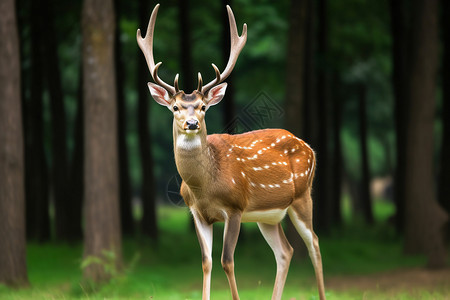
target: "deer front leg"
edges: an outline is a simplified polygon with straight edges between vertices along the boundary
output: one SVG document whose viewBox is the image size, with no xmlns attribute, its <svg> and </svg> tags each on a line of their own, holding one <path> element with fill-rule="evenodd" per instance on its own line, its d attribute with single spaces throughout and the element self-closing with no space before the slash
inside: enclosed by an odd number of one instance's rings
<svg viewBox="0 0 450 300">
<path fill-rule="evenodd" d="M 240 230 L 241 218 L 241 214 L 234 214 L 232 215 L 227 215 L 225 219 L 224 238 L 222 256 L 221 260 L 223 268 L 226 274 L 228 279 L 233 300 L 239 300 L 239 297 L 235 278 L 234 267 L 234 253 L 238 238 Z"/>
<path fill-rule="evenodd" d="M 201 248 L 202 256 L 203 282 L 202 300 L 209 300 L 210 298 L 211 275 L 212 267 L 212 250 L 213 234 L 212 225 L 205 222 L 200 218 L 195 210 L 191 209 L 194 219 L 196 231 L 199 242 Z"/>
</svg>

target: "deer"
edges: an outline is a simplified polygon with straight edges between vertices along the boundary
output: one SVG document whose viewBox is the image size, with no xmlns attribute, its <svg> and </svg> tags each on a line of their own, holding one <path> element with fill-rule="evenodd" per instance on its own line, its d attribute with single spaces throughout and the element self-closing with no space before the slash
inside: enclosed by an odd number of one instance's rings
<svg viewBox="0 0 450 300">
<path fill-rule="evenodd" d="M 158 3 L 152 11 L 145 37 L 137 29 L 137 42 L 144 55 L 151 75 L 155 83 L 149 82 L 148 87 L 152 96 L 157 103 L 168 108 L 173 113 L 173 147 L 177 170 L 182 179 L 180 192 L 193 217 L 202 257 L 203 283 L 202 300 L 210 300 L 212 263 L 213 223 L 224 222 L 223 246 L 221 260 L 222 265 L 227 277 L 233 300 L 239 299 L 234 269 L 234 253 L 242 222 L 256 222 L 264 238 L 273 251 L 276 262 L 276 276 L 271 300 L 281 299 L 291 259 L 294 251 L 284 234 L 281 222 L 287 214 L 306 245 L 314 268 L 320 300 L 326 300 L 321 255 L 317 235 L 313 232 L 312 217 L 313 202 L 311 196 L 312 186 L 316 165 L 315 153 L 308 144 L 288 131 L 281 129 L 263 129 L 240 134 L 207 134 L 205 115 L 209 108 L 217 104 L 223 99 L 227 86 L 224 80 L 230 75 L 247 40 L 247 25 L 244 23 L 242 34 L 238 34 L 235 18 L 230 6 L 226 6 L 230 26 L 231 46 L 229 59 L 223 72 L 220 72 L 216 65 L 212 64 L 216 78 L 203 86 L 202 75 L 198 72 L 198 87 L 189 95 L 179 88 L 178 82 L 179 74 L 175 76 L 173 87 L 165 82 L 157 75 L 161 62 L 155 64 L 153 52 L 153 39 L 157 13 L 160 5 Z"/>
</svg>

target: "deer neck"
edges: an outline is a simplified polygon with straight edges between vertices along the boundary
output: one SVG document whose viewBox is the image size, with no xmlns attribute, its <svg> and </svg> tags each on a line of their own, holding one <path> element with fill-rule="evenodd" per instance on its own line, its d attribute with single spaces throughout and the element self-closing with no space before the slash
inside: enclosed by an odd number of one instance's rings
<svg viewBox="0 0 450 300">
<path fill-rule="evenodd" d="M 183 131 L 179 130 L 174 121 L 173 128 L 174 152 L 177 169 L 184 182 L 193 189 L 202 187 L 208 184 L 212 177 L 209 170 L 213 170 L 213 161 L 211 151 L 207 141 L 207 135 L 205 122 L 203 121 L 201 125 L 202 130 L 195 134 L 187 134 Z"/>
</svg>

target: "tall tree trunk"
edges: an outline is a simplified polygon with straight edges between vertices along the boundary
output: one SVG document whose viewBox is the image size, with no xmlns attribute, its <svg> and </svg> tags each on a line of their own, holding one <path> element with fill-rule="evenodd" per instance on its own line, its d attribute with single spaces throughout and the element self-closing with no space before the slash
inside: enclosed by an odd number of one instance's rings
<svg viewBox="0 0 450 300">
<path fill-rule="evenodd" d="M 81 236 L 81 220 L 71 220 L 68 205 L 69 192 L 68 187 L 68 160 L 66 120 L 66 115 L 58 59 L 56 35 L 53 24 L 54 20 L 53 9 L 52 3 L 48 0 L 44 0 L 39 3 L 39 11 L 34 13 L 40 13 L 42 20 L 42 27 L 47 33 L 43 35 L 44 75 L 50 98 L 51 124 L 51 134 L 52 138 L 51 147 L 52 160 L 51 173 L 54 206 L 55 210 L 55 231 L 56 239 L 63 240 L 69 240 L 73 238 L 71 235 Z M 71 233 L 72 229 L 79 232 Z"/>
<path fill-rule="evenodd" d="M 142 169 L 142 175 L 141 196 L 143 208 L 142 233 L 157 241 L 158 233 L 157 222 L 155 188 L 155 179 L 153 173 L 153 159 L 151 147 L 151 134 L 149 128 L 149 92 L 146 85 L 142 83 L 148 80 L 148 69 L 144 57 L 140 51 L 138 50 L 138 99 L 138 123 L 139 145 Z M 140 28 L 146 28 L 150 11 L 149 1 L 143 0 L 139 0 L 139 18 Z"/>
<path fill-rule="evenodd" d="M 318 47 L 317 54 L 318 58 L 317 85 L 318 90 L 317 93 L 317 120 L 321 120 L 317 123 L 318 127 L 318 140 L 315 149 L 317 156 L 318 166 L 323 166 L 316 169 L 316 181 L 314 192 L 315 203 L 314 212 L 314 216 L 316 227 L 319 231 L 327 231 L 330 227 L 331 214 L 330 195 L 330 188 L 331 190 L 329 168 L 325 167 L 330 165 L 329 152 L 330 145 L 329 142 L 329 107 L 330 103 L 329 99 L 330 91 L 329 72 L 327 68 L 328 38 L 328 27 L 327 4 L 327 0 L 320 0 L 318 3 Z"/>
<path fill-rule="evenodd" d="M 342 148 L 340 135 L 342 110 L 342 100 L 339 96 L 340 93 L 335 93 L 331 100 L 332 107 L 332 135 L 333 143 L 332 162 L 331 191 L 330 199 L 331 201 L 331 221 L 332 225 L 342 225 L 341 205 L 342 183 L 343 166 L 342 163 Z M 332 85 L 335 91 L 339 89 L 337 76 L 333 76 Z"/>
<path fill-rule="evenodd" d="M 85 259 L 94 256 L 112 263 L 108 258 L 113 252 L 115 268 L 120 270 L 122 263 L 121 238 L 119 208 L 117 136 L 117 119 L 114 58 L 114 35 L 115 25 L 114 10 L 112 0 L 85 0 L 83 4 L 82 17 L 83 47 L 83 73 L 84 105 L 85 115 L 84 126 L 85 143 L 84 147 L 85 158 L 84 162 L 85 212 L 85 240 L 84 255 Z M 95 263 L 84 268 L 84 278 L 99 282 L 110 280 L 110 273 L 105 270 L 105 264 Z"/>
<path fill-rule="evenodd" d="M 84 176 L 84 142 L 83 125 L 84 121 L 83 94 L 82 67 L 80 63 L 79 79 L 77 97 L 77 111 L 75 120 L 74 147 L 70 168 L 70 194 L 69 213 L 72 214 L 71 220 L 82 220 L 82 208 L 84 193 L 83 174 Z M 73 237 L 78 239 L 78 235 Z"/>
<path fill-rule="evenodd" d="M 28 239 L 35 239 L 41 242 L 50 240 L 49 192 L 48 169 L 44 146 L 43 96 L 42 63 L 43 58 L 42 47 L 43 42 L 41 37 L 42 29 L 41 14 L 30 13 L 31 35 L 30 80 L 30 94 L 29 99 L 24 99 L 23 104 L 25 155 L 25 183 L 26 213 L 27 235 Z M 31 4 L 31 11 L 37 11 L 38 2 L 34 1 Z"/>
<path fill-rule="evenodd" d="M 26 242 L 24 180 L 24 163 L 22 121 L 21 114 L 21 105 L 19 44 L 14 0 L 0 0 L 0 9 L 2 15 L 0 22 L 0 33 L 3 39 L 0 45 L 0 166 L 0 283 L 12 286 L 28 285 L 26 261 Z"/>
<path fill-rule="evenodd" d="M 434 191 L 433 160 L 433 129 L 435 113 L 436 81 L 438 58 L 438 0 L 415 0 L 413 8 L 412 41 L 411 66 L 408 84 L 410 99 L 410 106 L 407 130 L 406 156 L 405 181 L 406 185 L 405 194 L 407 200 L 405 204 L 405 250 L 409 252 L 426 254 L 428 258 L 428 266 L 433 267 L 441 267 L 445 265 L 446 257 L 443 234 L 443 226 L 448 219 L 447 215 L 437 202 Z"/>
<path fill-rule="evenodd" d="M 291 131 L 294 135 L 301 137 L 304 131 L 303 124 L 299 116 L 303 116 L 304 106 L 304 73 L 305 41 L 307 0 L 297 1 L 299 0 L 292 0 L 289 12 L 289 35 L 287 53 L 286 86 L 285 109 L 286 115 L 285 124 L 287 129 Z M 304 244 L 292 223 L 289 219 L 286 219 L 287 225 L 287 229 L 286 233 L 289 240 L 293 247 L 297 257 L 302 256 L 305 252 Z"/>
<path fill-rule="evenodd" d="M 409 51 L 409 40 L 410 32 L 407 25 L 407 10 L 404 0 L 390 0 L 391 29 L 392 37 L 392 54 L 393 66 L 392 81 L 395 103 L 394 107 L 396 140 L 396 154 L 395 185 L 394 196 L 396 207 L 395 225 L 398 232 L 404 232 L 405 217 L 404 213 L 405 211 L 405 176 L 406 159 L 405 155 L 406 149 L 406 135 L 407 119 L 409 107 L 408 102 L 407 76 L 408 72 L 407 70 Z"/>
<path fill-rule="evenodd" d="M 123 234 L 130 235 L 134 232 L 134 225 L 131 207 L 132 203 L 131 202 L 132 197 L 131 192 L 130 172 L 129 167 L 128 151 L 126 139 L 127 135 L 127 108 L 125 99 L 124 86 L 125 79 L 124 76 L 124 69 L 122 57 L 122 48 L 120 40 L 120 34 L 121 34 L 119 26 L 116 26 L 115 37 L 115 53 L 116 75 L 117 100 L 118 138 L 119 171 L 120 189 L 120 208 L 122 232 Z M 118 7 L 119 0 L 115 0 L 116 7 Z"/>
<path fill-rule="evenodd" d="M 230 75 L 227 80 L 227 90 L 223 100 L 223 108 L 224 132 L 230 134 L 237 133 L 236 123 L 234 122 L 235 114 L 235 99 L 234 84 L 232 83 L 233 75 Z M 231 6 L 231 0 L 222 0 L 221 10 L 222 28 L 221 40 L 222 44 L 222 55 L 223 69 L 226 65 L 230 54 L 230 35 L 228 15 L 227 11 L 225 8 L 227 4 Z"/>
<path fill-rule="evenodd" d="M 360 194 L 358 198 L 359 198 L 361 211 L 364 217 L 364 220 L 369 224 L 373 224 L 374 218 L 373 220 L 372 204 L 370 192 L 370 178 L 368 146 L 367 131 L 368 131 L 367 124 L 367 89 L 364 84 L 360 84 L 358 88 L 358 94 L 359 126 L 361 162 Z"/>
<path fill-rule="evenodd" d="M 178 21 L 180 36 L 180 53 L 181 75 L 182 89 L 189 93 L 197 87 L 194 82 L 195 74 L 193 73 L 192 62 L 192 46 L 191 33 L 190 10 L 190 0 L 178 0 L 179 14 L 179 21 Z"/>
<path fill-rule="evenodd" d="M 450 1 L 442 0 L 441 3 L 443 15 L 443 49 L 442 78 L 443 100 L 443 111 L 442 116 L 443 128 L 440 170 L 439 191 L 439 201 L 448 214 L 450 211 L 450 155 L 449 157 L 450 149 Z M 447 233 L 450 234 L 450 229 Z"/>
<path fill-rule="evenodd" d="M 318 129 L 320 120 L 317 119 L 317 112 L 318 108 L 316 96 L 317 89 L 316 88 L 316 67 L 315 63 L 316 59 L 315 52 L 316 54 L 316 41 L 317 37 L 316 30 L 316 12 L 314 2 L 313 0 L 307 0 L 307 8 L 305 34 L 304 85 L 304 101 L 303 128 L 304 126 L 303 136 L 306 141 L 312 145 L 317 145 L 318 135 Z"/>
</svg>

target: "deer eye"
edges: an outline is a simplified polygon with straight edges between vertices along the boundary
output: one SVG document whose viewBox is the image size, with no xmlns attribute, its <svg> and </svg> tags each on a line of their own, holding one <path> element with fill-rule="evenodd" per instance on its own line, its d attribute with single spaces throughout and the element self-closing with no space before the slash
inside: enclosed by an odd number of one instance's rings
<svg viewBox="0 0 450 300">
<path fill-rule="evenodd" d="M 180 110 L 179 109 L 178 106 L 173 106 L 173 110 L 176 111 Z"/>
<path fill-rule="evenodd" d="M 202 111 L 206 111 L 206 106 L 204 104 L 201 108 Z"/>
</svg>

